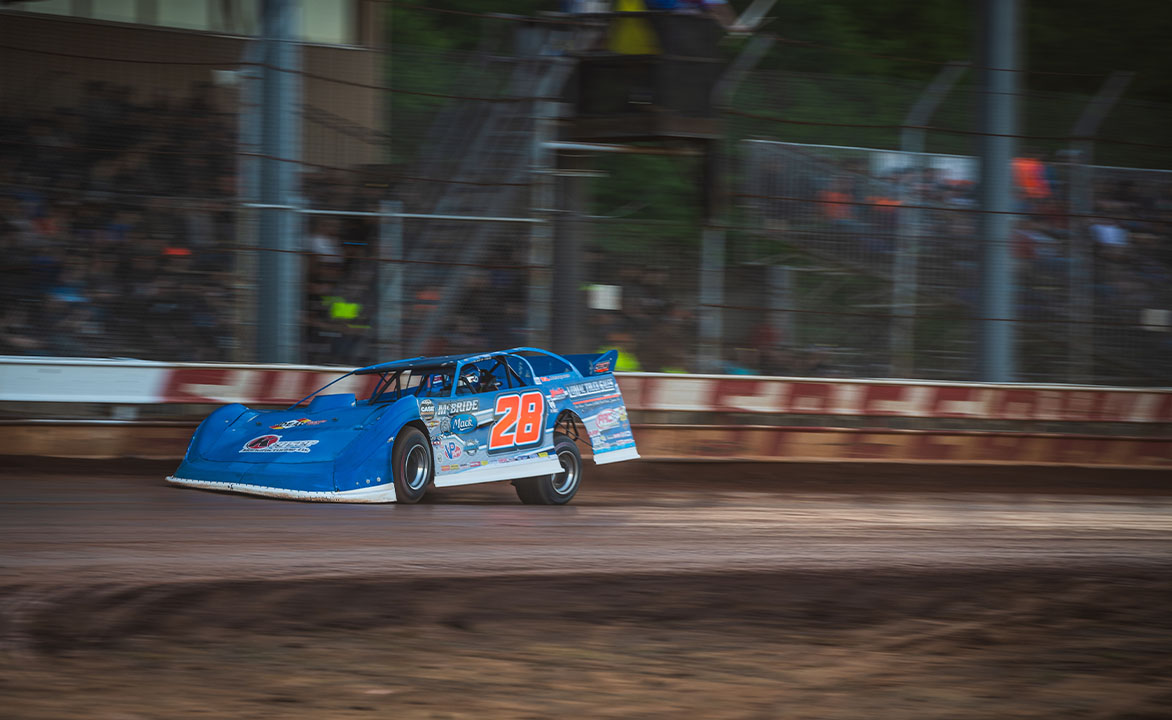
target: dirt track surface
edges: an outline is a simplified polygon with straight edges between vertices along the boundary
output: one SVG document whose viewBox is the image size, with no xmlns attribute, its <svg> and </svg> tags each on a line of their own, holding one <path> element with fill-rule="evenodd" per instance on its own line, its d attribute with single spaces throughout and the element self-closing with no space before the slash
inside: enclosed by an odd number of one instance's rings
<svg viewBox="0 0 1172 720">
<path fill-rule="evenodd" d="M 1151 720 L 1172 716 L 1172 484 L 1167 473 L 878 466 L 644 466 L 596 476 L 569 508 L 521 507 L 507 484 L 444 490 L 419 507 L 291 503 L 165 486 L 163 466 L 24 465 L 0 466 L 0 706 L 12 718 L 349 717 L 508 717 L 930 718 L 1073 717 Z"/>
</svg>

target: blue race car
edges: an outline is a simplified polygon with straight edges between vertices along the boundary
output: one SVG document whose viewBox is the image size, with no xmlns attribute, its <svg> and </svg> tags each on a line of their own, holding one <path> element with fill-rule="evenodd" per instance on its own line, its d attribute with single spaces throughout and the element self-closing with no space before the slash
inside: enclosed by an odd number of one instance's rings
<svg viewBox="0 0 1172 720">
<path fill-rule="evenodd" d="M 304 500 L 350 502 L 419 502 L 428 488 L 510 480 L 523 503 L 560 505 L 569 502 L 580 487 L 582 464 L 576 442 L 583 427 L 592 446 L 596 465 L 639 458 L 618 384 L 611 371 L 617 352 L 562 356 L 529 347 L 482 354 L 414 358 L 354 369 L 285 410 L 254 410 L 237 403 L 216 409 L 196 430 L 180 467 L 168 481 L 179 485 Z M 327 388 L 350 377 L 348 384 L 368 380 L 369 396 L 359 400 L 354 393 L 322 394 Z"/>
</svg>

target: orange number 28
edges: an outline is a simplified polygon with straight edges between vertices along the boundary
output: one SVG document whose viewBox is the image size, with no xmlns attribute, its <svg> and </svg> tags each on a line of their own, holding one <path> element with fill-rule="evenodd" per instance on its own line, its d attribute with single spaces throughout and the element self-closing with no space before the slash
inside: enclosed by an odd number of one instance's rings
<svg viewBox="0 0 1172 720">
<path fill-rule="evenodd" d="M 544 396 L 538 391 L 498 396 L 495 407 L 496 421 L 490 434 L 489 451 L 504 450 L 538 444 L 542 438 L 544 427 Z"/>
</svg>

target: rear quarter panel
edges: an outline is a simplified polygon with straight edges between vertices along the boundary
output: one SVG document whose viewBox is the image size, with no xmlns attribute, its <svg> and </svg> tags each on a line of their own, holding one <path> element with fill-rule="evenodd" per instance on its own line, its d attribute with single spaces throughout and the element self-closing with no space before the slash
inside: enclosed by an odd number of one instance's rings
<svg viewBox="0 0 1172 720">
<path fill-rule="evenodd" d="M 590 438 L 596 463 L 607 462 L 609 453 L 624 451 L 635 452 L 635 443 L 629 422 L 628 415 L 616 378 L 610 372 L 579 379 L 559 380 L 544 387 L 556 410 L 555 416 L 563 410 L 571 410 L 580 418 Z"/>
</svg>

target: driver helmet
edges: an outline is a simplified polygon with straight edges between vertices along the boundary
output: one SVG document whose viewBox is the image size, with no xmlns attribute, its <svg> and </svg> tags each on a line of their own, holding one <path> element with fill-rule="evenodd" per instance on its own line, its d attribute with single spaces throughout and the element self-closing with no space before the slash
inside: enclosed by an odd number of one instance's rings
<svg viewBox="0 0 1172 720">
<path fill-rule="evenodd" d="M 474 392 L 478 390 L 480 382 L 480 373 L 478 369 L 474 367 L 464 369 L 462 378 Z"/>
<path fill-rule="evenodd" d="M 429 385 L 433 392 L 439 391 L 440 392 L 448 390 L 449 386 L 449 376 L 446 374 L 438 373 L 434 373 L 431 378 Z"/>
</svg>

